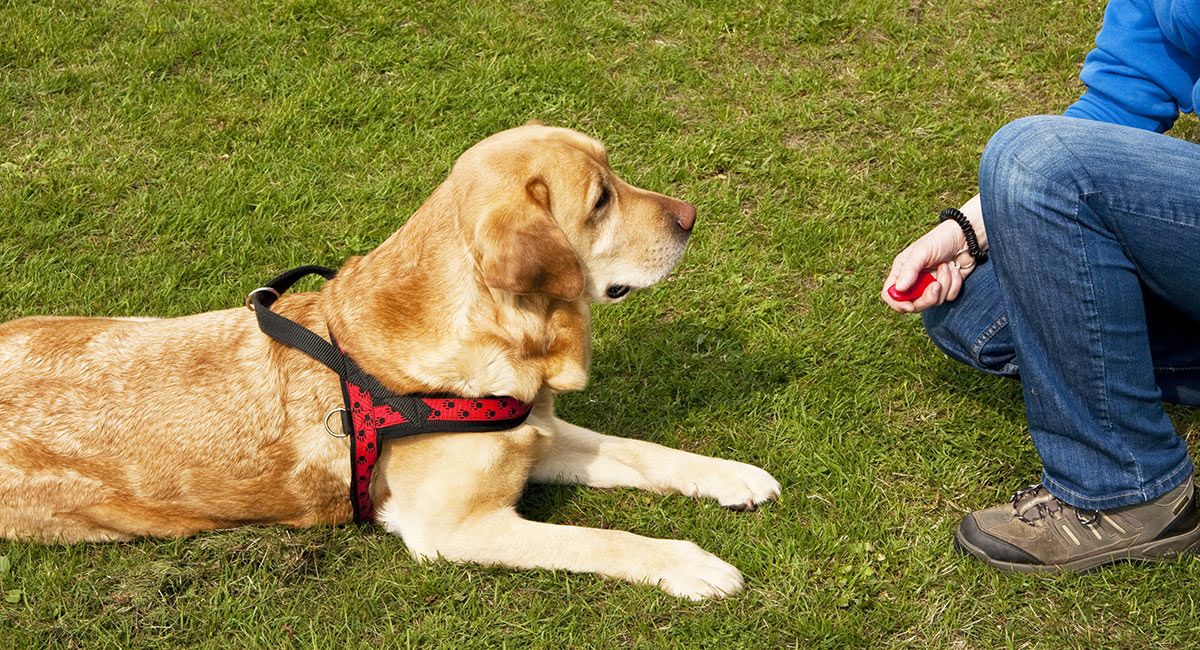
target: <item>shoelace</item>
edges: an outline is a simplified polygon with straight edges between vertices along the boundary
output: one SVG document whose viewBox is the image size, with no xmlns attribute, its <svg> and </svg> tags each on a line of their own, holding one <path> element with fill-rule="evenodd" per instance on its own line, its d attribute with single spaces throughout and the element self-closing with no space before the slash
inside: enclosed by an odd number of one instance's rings
<svg viewBox="0 0 1200 650">
<path fill-rule="evenodd" d="M 1084 526 L 1089 526 L 1098 523 L 1100 514 L 1099 510 L 1087 511 L 1091 513 L 1090 517 L 1086 518 L 1081 514 L 1082 510 L 1075 508 L 1064 503 L 1054 496 L 1039 483 L 1017 491 L 1011 498 L 1011 502 L 1017 514 L 1017 518 L 1027 525 L 1034 526 L 1039 521 L 1057 514 L 1065 509 L 1071 510 L 1080 524 Z"/>
</svg>

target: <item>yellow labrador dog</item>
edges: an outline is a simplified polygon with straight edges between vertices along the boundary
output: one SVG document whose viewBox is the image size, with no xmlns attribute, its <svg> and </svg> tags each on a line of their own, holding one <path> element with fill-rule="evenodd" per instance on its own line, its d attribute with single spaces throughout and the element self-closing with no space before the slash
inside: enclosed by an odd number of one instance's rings
<svg viewBox="0 0 1200 650">
<path fill-rule="evenodd" d="M 711 498 L 730 508 L 749 508 L 779 495 L 779 483 L 757 467 L 597 433 L 554 417 L 554 393 L 584 388 L 589 364 L 589 304 L 619 302 L 628 292 L 663 281 L 684 252 L 696 213 L 690 204 L 628 185 L 613 174 L 601 143 L 571 130 L 532 123 L 489 137 L 462 154 L 448 177 L 399 231 L 365 257 L 351 258 L 319 292 L 287 294 L 274 303 L 274 311 L 336 341 L 360 367 L 396 393 L 450 393 L 463 396 L 507 395 L 533 404 L 527 420 L 516 428 L 492 433 L 436 433 L 399 439 L 384 446 L 370 486 L 376 522 L 401 537 L 417 559 L 436 558 L 520 568 L 567 569 L 657 585 L 671 594 L 695 599 L 733 594 L 743 586 L 740 571 L 690 542 L 647 538 L 626 532 L 536 523 L 521 518 L 513 508 L 527 481 L 641 488 Z M 0 324 L 0 535 L 11 539 L 56 542 L 125 540 L 140 536 L 175 537 L 238 525 L 280 523 L 302 526 L 346 522 L 351 518 L 349 441 L 328 435 L 322 421 L 342 401 L 336 376 L 315 360 L 262 334 L 252 311 L 240 308 L 171 319 L 32 317 Z"/>
</svg>

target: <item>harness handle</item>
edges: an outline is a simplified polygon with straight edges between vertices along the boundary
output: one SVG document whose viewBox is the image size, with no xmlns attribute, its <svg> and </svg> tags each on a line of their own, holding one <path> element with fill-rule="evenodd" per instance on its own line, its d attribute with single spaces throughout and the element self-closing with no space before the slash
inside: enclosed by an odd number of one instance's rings
<svg viewBox="0 0 1200 650">
<path fill-rule="evenodd" d="M 320 275 L 326 279 L 332 279 L 338 271 L 319 265 L 305 265 L 282 273 L 263 286 L 251 292 L 247 297 L 247 306 L 254 312 L 261 330 L 275 341 L 299 350 L 328 367 L 340 376 L 346 375 L 345 358 L 335 346 L 307 328 L 270 310 L 270 306 L 285 292 L 300 279 L 311 274 Z"/>
</svg>

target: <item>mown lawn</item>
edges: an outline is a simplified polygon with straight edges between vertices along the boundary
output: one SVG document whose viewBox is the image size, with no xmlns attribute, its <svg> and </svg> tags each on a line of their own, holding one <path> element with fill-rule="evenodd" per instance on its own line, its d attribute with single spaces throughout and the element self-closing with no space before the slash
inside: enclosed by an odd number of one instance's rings
<svg viewBox="0 0 1200 650">
<path fill-rule="evenodd" d="M 923 338 L 918 318 L 894 316 L 876 297 L 893 254 L 932 223 L 938 210 L 972 195 L 977 158 L 991 133 L 1015 117 L 1062 110 L 1081 91 L 1076 75 L 1102 17 L 1103 2 L 866 0 L 784 2 L 444 2 L 0 0 L 0 321 L 34 313 L 168 316 L 231 307 L 278 270 L 305 263 L 332 264 L 371 249 L 405 221 L 468 145 L 531 118 L 583 130 L 607 143 L 614 166 L 627 181 L 692 201 L 700 214 L 692 247 L 671 281 L 611 308 L 596 308 L 592 387 L 558 402 L 564 417 L 596 429 L 759 464 L 781 479 L 784 497 L 751 514 L 685 498 L 568 487 L 531 487 L 521 506 L 531 518 L 693 540 L 743 569 L 748 589 L 728 600 L 692 604 L 643 587 L 557 572 L 414 564 L 399 539 L 368 528 L 246 528 L 182 540 L 54 547 L 0 541 L 0 646 L 7 647 L 872 647 L 1186 647 L 1200 639 L 1199 562 L 1116 567 L 1087 576 L 1042 578 L 1003 576 L 952 553 L 949 536 L 964 512 L 991 504 L 1038 478 L 1038 460 L 1025 432 L 1018 384 L 958 368 Z M 1172 409 L 1181 432 L 1200 437 L 1200 415 Z M 1187 117 L 1175 134 L 1200 141 L 1196 120 Z"/>
</svg>

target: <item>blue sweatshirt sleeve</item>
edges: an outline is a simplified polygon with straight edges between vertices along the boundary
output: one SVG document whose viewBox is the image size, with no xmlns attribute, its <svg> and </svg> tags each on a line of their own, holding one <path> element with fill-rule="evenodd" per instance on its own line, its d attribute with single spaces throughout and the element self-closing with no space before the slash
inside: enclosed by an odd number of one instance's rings
<svg viewBox="0 0 1200 650">
<path fill-rule="evenodd" d="M 1096 47 L 1087 57 L 1080 77 L 1088 89 L 1077 102 L 1067 109 L 1066 115 L 1164 132 L 1173 125 L 1180 112 L 1192 112 L 1200 89 L 1197 83 L 1200 74 L 1200 0 L 1111 0 L 1106 10 L 1102 28 L 1096 39 Z"/>
</svg>

